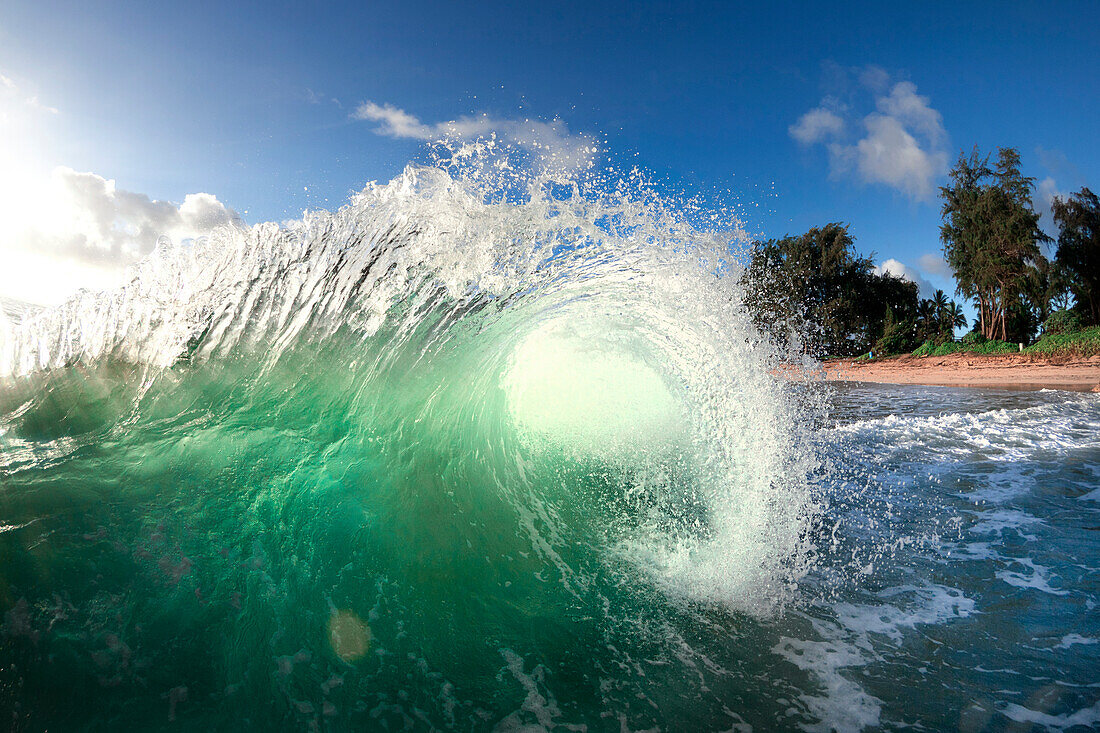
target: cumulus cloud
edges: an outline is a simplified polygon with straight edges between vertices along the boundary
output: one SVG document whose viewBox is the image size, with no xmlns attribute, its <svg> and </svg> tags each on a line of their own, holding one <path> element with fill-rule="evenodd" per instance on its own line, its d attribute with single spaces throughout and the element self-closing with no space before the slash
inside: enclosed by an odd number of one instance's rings
<svg viewBox="0 0 1100 733">
<path fill-rule="evenodd" d="M 180 206 L 168 201 L 153 200 L 146 195 L 117 188 L 115 182 L 89 172 L 80 172 L 61 166 L 52 173 L 59 218 L 47 231 L 40 230 L 40 243 L 79 257 L 123 261 L 127 264 L 150 253 L 160 237 L 176 241 L 198 237 L 209 233 L 218 227 L 241 223 L 240 216 L 208 193 L 187 194 Z"/>
<path fill-rule="evenodd" d="M 872 114 L 865 117 L 864 124 L 867 134 L 852 147 L 845 147 L 834 153 L 838 160 L 854 160 L 857 171 L 865 182 L 886 184 L 916 199 L 927 199 L 934 192 L 934 179 L 947 169 L 947 155 L 945 151 L 932 151 L 925 149 L 898 118 L 887 115 Z"/>
<path fill-rule="evenodd" d="M 889 73 L 881 67 L 874 65 L 868 65 L 859 71 L 859 81 L 865 87 L 877 93 L 885 91 L 889 85 L 890 79 Z"/>
<path fill-rule="evenodd" d="M 842 134 L 845 126 L 844 120 L 837 114 L 831 110 L 824 107 L 818 107 L 807 112 L 796 123 L 788 128 L 790 135 L 797 141 L 805 145 L 813 144 Z"/>
<path fill-rule="evenodd" d="M 150 253 L 162 237 L 175 242 L 199 237 L 225 226 L 244 226 L 240 216 L 209 193 L 189 193 L 180 204 L 152 199 L 147 195 L 119 188 L 114 181 L 92 173 L 59 166 L 46 181 L 10 180 L 0 182 L 0 234 L 0 254 L 10 261 L 23 263 L 22 268 L 11 268 L 0 276 L 0 295 L 34 303 L 54 303 L 68 296 L 75 287 L 106 287 L 117 282 L 125 268 Z M 55 279 L 54 273 L 65 275 Z"/>
<path fill-rule="evenodd" d="M 360 104 L 351 114 L 353 119 L 379 123 L 374 132 L 383 135 L 427 141 L 474 141 L 496 136 L 532 153 L 536 153 L 548 164 L 569 170 L 583 169 L 591 166 L 598 148 L 594 140 L 588 135 L 570 132 L 563 121 L 556 118 L 549 122 L 527 119 L 509 119 L 493 117 L 489 115 L 466 116 L 450 121 L 427 124 L 411 113 L 390 104 L 378 104 L 369 100 Z"/>
<path fill-rule="evenodd" d="M 832 176 L 852 174 L 864 182 L 889 186 L 916 200 L 927 200 L 935 193 L 935 179 L 944 174 L 948 168 L 947 137 L 941 114 L 931 106 L 929 98 L 918 94 L 916 85 L 908 81 L 900 81 L 891 85 L 888 73 L 877 67 L 867 67 L 859 73 L 861 85 L 872 93 L 874 109 L 866 114 L 853 127 L 857 132 L 851 136 L 847 134 L 849 120 L 842 116 L 846 111 L 830 99 L 806 113 L 788 130 L 791 137 L 803 145 L 823 144 L 828 152 Z"/>
<path fill-rule="evenodd" d="M 888 96 L 881 96 L 876 99 L 876 106 L 882 114 L 922 133 L 933 143 L 937 144 L 946 136 L 941 114 L 930 106 L 929 98 L 917 94 L 915 83 L 904 81 L 895 84 Z"/>
<path fill-rule="evenodd" d="M 952 278 L 954 274 L 950 267 L 940 254 L 927 253 L 920 256 L 918 260 L 918 265 L 921 270 L 932 275 L 948 279 Z"/>
<path fill-rule="evenodd" d="M 921 275 L 919 271 L 891 257 L 873 269 L 876 275 L 888 275 L 904 279 L 917 284 L 920 298 L 930 298 L 935 290 L 931 283 Z"/>
</svg>

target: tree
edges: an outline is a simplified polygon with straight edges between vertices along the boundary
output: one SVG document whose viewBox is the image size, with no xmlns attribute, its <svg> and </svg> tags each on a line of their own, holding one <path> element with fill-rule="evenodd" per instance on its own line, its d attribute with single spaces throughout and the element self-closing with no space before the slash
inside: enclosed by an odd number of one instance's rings
<svg viewBox="0 0 1100 733">
<path fill-rule="evenodd" d="M 944 313 L 945 317 L 945 321 L 953 334 L 954 330 L 960 328 L 964 328 L 968 325 L 968 321 L 962 307 L 953 301 L 947 305 Z"/>
<path fill-rule="evenodd" d="M 920 343 L 931 340 L 940 343 L 953 340 L 955 327 L 966 325 L 966 318 L 962 313 L 962 309 L 954 301 L 950 301 L 942 290 L 936 290 L 931 299 L 921 299 L 917 305 L 915 321 L 915 333 Z"/>
<path fill-rule="evenodd" d="M 909 352 L 921 344 L 921 340 L 917 337 L 915 323 L 911 318 L 906 320 L 895 320 L 892 311 L 888 311 L 884 326 L 882 335 L 875 343 L 873 348 L 875 352 L 884 356 L 894 354 Z"/>
<path fill-rule="evenodd" d="M 762 330 L 783 342 L 796 336 L 804 350 L 819 355 L 852 355 L 866 352 L 882 335 L 888 318 L 911 321 L 916 309 L 917 293 L 915 284 L 891 276 L 875 274 L 871 259 L 857 254 L 846 224 L 831 223 L 801 235 L 755 243 L 742 279 L 748 307 L 755 323 Z"/>
<path fill-rule="evenodd" d="M 1038 244 L 1049 239 L 1038 227 L 1039 216 L 1034 210 L 1031 199 L 1035 179 L 1021 175 L 1019 152 L 1011 148 L 999 148 L 997 164 L 991 168 L 987 157 L 983 158 L 976 147 L 969 156 L 961 155 L 950 173 L 950 185 L 940 188 L 943 198 L 941 235 L 946 260 L 955 272 L 959 294 L 975 299 L 979 312 L 979 326 L 984 337 L 1005 339 L 1022 334 L 1009 332 L 1009 313 L 1031 305 L 1027 298 L 1029 280 L 1034 279 L 1034 269 L 1045 260 Z M 1013 324 L 1021 323 L 1019 318 L 1011 318 Z"/>
<path fill-rule="evenodd" d="M 1060 230 L 1055 260 L 1065 281 L 1076 302 L 1076 309 L 1086 325 L 1100 325 L 1100 199 L 1087 188 L 1083 188 L 1068 198 L 1055 197 L 1052 206 L 1054 220 Z"/>
<path fill-rule="evenodd" d="M 1066 279 L 1062 268 L 1055 262 L 1049 260 L 1044 257 L 1035 263 L 1035 266 L 1029 269 L 1024 285 L 1023 296 L 1028 308 L 1033 311 L 1038 323 L 1044 323 L 1056 305 L 1066 300 L 1068 293 Z"/>
<path fill-rule="evenodd" d="M 916 320 L 916 332 L 920 341 L 937 340 L 941 332 L 936 304 L 933 300 L 923 299 L 918 302 Z"/>
<path fill-rule="evenodd" d="M 942 290 L 936 289 L 931 300 L 934 311 L 934 319 L 936 330 L 940 336 L 946 340 L 951 340 L 953 337 L 953 327 L 950 323 L 947 314 L 948 306 L 953 305 Z"/>
</svg>

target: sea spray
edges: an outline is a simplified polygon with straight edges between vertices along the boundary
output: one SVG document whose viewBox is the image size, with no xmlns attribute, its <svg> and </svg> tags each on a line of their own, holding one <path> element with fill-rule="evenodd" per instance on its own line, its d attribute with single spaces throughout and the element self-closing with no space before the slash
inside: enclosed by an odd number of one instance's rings
<svg viewBox="0 0 1100 733">
<path fill-rule="evenodd" d="M 730 699 L 772 696 L 756 682 L 723 683 L 722 638 L 698 639 L 696 617 L 714 617 L 734 640 L 742 618 L 769 618 L 790 601 L 809 566 L 818 509 L 807 479 L 816 461 L 799 387 L 773 376 L 777 356 L 744 317 L 733 250 L 744 235 L 698 231 L 651 191 L 630 184 L 597 186 L 541 169 L 525 176 L 467 154 L 462 165 L 412 166 L 389 184 L 369 186 L 338 212 L 311 212 L 287 225 L 262 224 L 156 250 L 118 291 L 80 294 L 64 305 L 8 325 L 0 348 L 3 552 L 4 706 L 28 724 L 101 722 L 284 725 L 491 727 L 497 722 L 642 727 L 694 720 L 705 728 L 731 718 Z M 689 668 L 708 692 L 700 702 L 678 682 Z M 643 675 L 640 659 L 667 660 Z"/>
<path fill-rule="evenodd" d="M 442 150 L 430 166 L 412 166 L 390 184 L 370 186 L 342 209 L 159 249 L 118 292 L 81 295 L 57 310 L 10 309 L 0 346 L 0 711 L 15 729 L 721 730 L 1000 729 L 1023 723 L 1063 729 L 1096 725 L 1100 701 L 1088 680 L 1100 660 L 1095 530 L 1100 399 L 1054 393 L 998 393 L 917 387 L 801 384 L 781 376 L 785 355 L 755 333 L 743 315 L 736 250 L 745 240 L 735 226 L 696 227 L 692 204 L 658 196 L 636 171 L 622 176 L 585 164 L 585 154 L 547 160 L 491 142 Z"/>
</svg>

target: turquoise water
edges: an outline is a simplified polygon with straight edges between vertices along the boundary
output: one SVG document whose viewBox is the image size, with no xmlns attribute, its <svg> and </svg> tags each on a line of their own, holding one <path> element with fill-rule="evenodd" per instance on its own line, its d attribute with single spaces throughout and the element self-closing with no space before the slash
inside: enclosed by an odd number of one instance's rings
<svg viewBox="0 0 1100 733">
<path fill-rule="evenodd" d="M 746 322 L 731 268 L 707 238 L 632 202 L 487 204 L 436 172 L 413 170 L 392 184 L 367 190 L 341 212 L 158 253 L 123 292 L 79 298 L 61 310 L 8 318 L 0 335 L 0 647 L 0 711 L 18 729 L 632 730 L 1084 729 L 1100 724 L 1100 614 L 1100 399 L 1092 395 L 797 384 L 775 377 L 776 353 Z"/>
</svg>

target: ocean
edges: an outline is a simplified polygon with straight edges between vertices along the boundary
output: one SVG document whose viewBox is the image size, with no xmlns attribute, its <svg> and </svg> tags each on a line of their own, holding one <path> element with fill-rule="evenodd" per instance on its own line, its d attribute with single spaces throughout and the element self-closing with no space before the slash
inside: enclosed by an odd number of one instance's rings
<svg viewBox="0 0 1100 733">
<path fill-rule="evenodd" d="M 1087 730 L 1100 724 L 1100 395 L 800 382 L 776 376 L 790 356 L 760 337 L 744 314 L 730 234 L 703 233 L 644 191 L 588 194 L 536 177 L 525 196 L 495 195 L 439 169 L 412 166 L 391 183 L 370 186 L 339 211 L 219 235 L 154 252 L 119 292 L 80 295 L 57 310 L 9 311 L 0 324 L 0 708 L 13 730 L 840 730 Z"/>
</svg>

